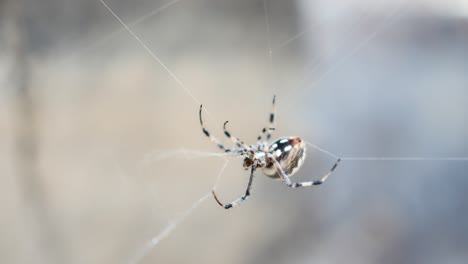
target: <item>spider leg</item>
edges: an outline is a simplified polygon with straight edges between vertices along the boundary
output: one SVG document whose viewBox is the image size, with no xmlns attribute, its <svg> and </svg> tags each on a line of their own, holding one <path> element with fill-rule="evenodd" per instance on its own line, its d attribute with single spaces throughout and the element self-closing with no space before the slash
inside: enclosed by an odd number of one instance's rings
<svg viewBox="0 0 468 264">
<path fill-rule="evenodd" d="M 227 138 L 231 141 L 236 144 L 237 147 L 243 149 L 246 153 L 247 151 L 248 148 L 249 150 L 249 146 L 247 146 L 243 141 L 238 138 L 231 135 L 231 133 L 227 131 L 226 126 L 229 121 L 225 121 L 224 125 L 223 126 L 224 133 Z"/>
<path fill-rule="evenodd" d="M 266 135 L 266 141 L 269 141 L 271 137 L 272 131 L 274 131 L 275 130 L 274 125 L 275 116 L 276 108 L 276 95 L 273 96 L 272 105 L 272 109 L 269 118 L 269 122 L 268 127 L 265 127 L 263 128 L 261 133 L 257 138 L 258 143 L 260 143 L 262 139 L 262 137 Z"/>
<path fill-rule="evenodd" d="M 200 124 L 202 128 L 203 133 L 214 143 L 223 151 L 228 153 L 231 152 L 236 152 L 234 153 L 242 152 L 242 150 L 235 150 L 227 148 L 216 138 L 212 135 L 210 134 L 208 130 L 206 130 L 203 124 L 202 115 L 202 105 L 200 105 L 199 116 Z"/>
<path fill-rule="evenodd" d="M 250 196 L 250 192 L 253 182 L 254 177 L 254 173 L 257 167 L 257 162 L 256 162 L 252 165 L 248 185 L 245 194 L 234 201 L 230 203 L 226 204 L 223 204 L 218 198 L 213 189 L 212 193 L 214 197 L 214 198 L 218 204 L 222 207 L 226 209 L 230 209 L 231 208 L 239 205 L 243 202 Z"/>
<path fill-rule="evenodd" d="M 319 180 L 300 182 L 291 182 L 290 178 L 287 175 L 281 167 L 280 163 L 272 156 L 269 156 L 273 161 L 276 170 L 281 179 L 284 181 L 287 186 L 293 188 L 304 187 L 308 187 L 316 185 L 320 185 L 324 183 L 333 172 L 336 168 L 341 159 L 338 159 L 336 162 L 328 172 Z"/>
</svg>

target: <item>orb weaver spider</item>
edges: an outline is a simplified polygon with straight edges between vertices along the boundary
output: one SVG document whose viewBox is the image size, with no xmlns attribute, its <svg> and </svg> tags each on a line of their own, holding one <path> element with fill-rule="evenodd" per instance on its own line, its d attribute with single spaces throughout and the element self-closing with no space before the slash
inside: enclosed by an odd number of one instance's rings
<svg viewBox="0 0 468 264">
<path fill-rule="evenodd" d="M 257 141 L 256 145 L 247 145 L 238 138 L 233 136 L 226 128 L 228 121 L 225 122 L 223 126 L 224 135 L 238 147 L 236 148 L 227 148 L 204 127 L 202 116 L 202 105 L 200 105 L 199 116 L 203 133 L 223 151 L 230 154 L 243 158 L 243 165 L 246 170 L 250 168 L 250 176 L 245 194 L 237 199 L 227 204 L 222 203 L 213 190 L 212 193 L 217 203 L 225 209 L 229 209 L 239 205 L 250 196 L 255 172 L 260 167 L 264 174 L 272 178 L 280 179 L 289 187 L 293 188 L 314 186 L 323 184 L 336 168 L 340 160 L 339 158 L 329 171 L 319 180 L 299 182 L 292 182 L 289 177 L 293 175 L 301 168 L 305 160 L 306 154 L 306 144 L 300 137 L 283 137 L 276 140 L 269 144 L 274 127 L 276 96 L 274 96 L 272 103 L 272 110 L 270 114 L 268 127 L 263 128 L 261 134 L 257 137 Z"/>
</svg>

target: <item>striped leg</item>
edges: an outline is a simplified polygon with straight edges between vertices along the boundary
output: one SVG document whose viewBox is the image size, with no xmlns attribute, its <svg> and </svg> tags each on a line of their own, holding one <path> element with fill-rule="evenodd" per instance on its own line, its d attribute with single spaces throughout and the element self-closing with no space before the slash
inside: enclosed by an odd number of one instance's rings
<svg viewBox="0 0 468 264">
<path fill-rule="evenodd" d="M 308 187 L 316 185 L 320 185 L 324 183 L 336 168 L 338 164 L 340 161 L 340 159 L 338 159 L 331 169 L 319 180 L 312 181 L 298 182 L 291 182 L 290 178 L 289 178 L 281 167 L 280 163 L 275 159 L 271 156 L 270 158 L 272 159 L 275 165 L 274 165 L 278 174 L 288 187 L 294 188 L 303 187 Z"/>
<path fill-rule="evenodd" d="M 247 148 L 248 149 L 250 148 L 242 141 L 238 138 L 231 135 L 231 133 L 227 131 L 226 126 L 229 121 L 225 121 L 224 125 L 223 126 L 224 133 L 227 138 L 234 143 L 235 143 L 238 148 L 244 150 L 244 152 L 247 152 Z"/>
<path fill-rule="evenodd" d="M 266 133 L 266 141 L 269 141 L 271 137 L 272 131 L 274 131 L 275 130 L 274 125 L 275 116 L 276 108 L 276 95 L 274 95 L 272 103 L 272 110 L 269 117 L 269 123 L 268 127 L 264 127 L 262 130 L 262 132 L 257 138 L 258 143 L 260 143 L 262 139 L 265 135 Z"/>
<path fill-rule="evenodd" d="M 249 179 L 248 185 L 246 191 L 244 195 L 232 202 L 225 205 L 222 203 L 220 202 L 213 189 L 212 193 L 217 203 L 222 207 L 226 209 L 230 209 L 231 208 L 239 205 L 243 202 L 250 196 L 250 192 L 253 182 L 254 177 L 254 173 L 255 171 L 257 166 L 257 162 L 256 162 L 252 165 L 251 169 L 251 173 Z"/>
<path fill-rule="evenodd" d="M 239 152 L 236 150 L 234 150 L 226 148 L 220 141 L 209 133 L 208 130 L 206 130 L 203 124 L 202 115 L 202 105 L 200 105 L 199 116 L 200 122 L 202 129 L 203 133 L 214 143 L 223 151 L 226 152 Z"/>
</svg>

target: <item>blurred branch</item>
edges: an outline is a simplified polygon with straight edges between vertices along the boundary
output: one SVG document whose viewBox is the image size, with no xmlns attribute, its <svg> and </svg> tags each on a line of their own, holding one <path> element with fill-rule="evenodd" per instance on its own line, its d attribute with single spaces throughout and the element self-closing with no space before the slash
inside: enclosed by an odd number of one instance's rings
<svg viewBox="0 0 468 264">
<path fill-rule="evenodd" d="M 0 40 L 4 40 L 10 65 L 10 76 L 9 83 L 14 93 L 14 104 L 13 115 L 15 142 L 15 165 L 19 190 L 22 197 L 25 210 L 25 216 L 27 227 L 32 229 L 31 236 L 39 256 L 34 258 L 35 263 L 65 263 L 63 256 L 62 244 L 58 241 L 59 236 L 50 215 L 49 207 L 47 202 L 45 189 L 42 183 L 38 167 L 38 131 L 36 125 L 36 107 L 30 84 L 30 66 L 27 47 L 28 39 L 25 23 L 25 6 L 22 0 L 0 0 L 0 20 L 3 27 L 3 36 L 0 35 Z"/>
</svg>

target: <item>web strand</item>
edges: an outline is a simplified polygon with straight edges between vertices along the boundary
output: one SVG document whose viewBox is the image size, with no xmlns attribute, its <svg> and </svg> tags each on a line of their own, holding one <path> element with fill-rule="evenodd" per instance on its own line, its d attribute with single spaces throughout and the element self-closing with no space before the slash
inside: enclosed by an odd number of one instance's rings
<svg viewBox="0 0 468 264">
<path fill-rule="evenodd" d="M 333 153 L 308 142 L 306 142 L 306 144 L 336 159 L 341 159 L 341 161 L 468 161 L 468 157 L 343 157 L 341 158 Z"/>
<path fill-rule="evenodd" d="M 182 213 L 179 217 L 172 221 L 156 236 L 151 239 L 138 253 L 134 258 L 129 261 L 129 264 L 136 264 L 142 261 L 147 254 L 163 240 L 169 236 L 177 227 L 180 224 L 196 209 L 205 201 L 211 196 L 211 192 L 208 192 L 196 201 L 192 206 Z"/>
<path fill-rule="evenodd" d="M 104 0 L 99 0 L 102 4 L 124 27 L 140 44 L 165 70 L 177 83 L 187 94 L 189 96 L 194 100 L 197 105 L 201 105 L 201 103 L 193 94 L 180 80 L 159 58 L 146 44 L 146 43 L 142 41 L 140 37 L 137 36 L 121 18 L 108 6 Z"/>
<path fill-rule="evenodd" d="M 273 53 L 271 39 L 271 26 L 269 14 L 268 9 L 268 0 L 263 0 L 264 14 L 265 24 L 265 28 L 267 44 L 267 48 L 269 60 L 269 64 L 270 72 L 269 74 L 272 82 L 273 76 L 277 76 L 276 71 L 274 64 L 273 57 Z M 277 86 L 274 81 L 272 84 L 273 90 L 273 94 L 276 94 Z"/>
<path fill-rule="evenodd" d="M 184 211 L 177 217 L 173 220 L 157 235 L 150 239 L 148 243 L 141 248 L 138 252 L 129 262 L 129 264 L 136 264 L 141 262 L 148 254 L 151 251 L 162 241 L 166 238 L 182 223 L 202 204 L 209 198 L 212 197 L 211 191 L 202 196 L 187 209 Z M 230 160 L 224 159 L 224 162 L 218 174 L 214 184 L 212 188 L 214 190 L 216 189 L 227 166 Z"/>
<path fill-rule="evenodd" d="M 323 63 L 322 60 L 326 55 L 326 53 L 325 53 L 315 56 L 310 63 L 304 68 L 309 69 L 311 69 L 310 73 L 301 81 L 305 83 L 308 79 L 309 77 L 307 76 L 313 76 L 313 75 L 319 68 Z M 351 23 L 347 24 L 343 30 L 341 31 L 349 33 L 346 34 L 350 34 L 349 32 L 351 32 L 355 30 L 355 28 L 359 28 L 359 24 L 361 24 L 364 19 L 368 16 L 368 12 L 370 8 L 368 7 L 361 11 L 361 13 L 357 19 Z M 292 37 L 295 38 L 287 44 L 291 44 L 293 40 L 294 41 L 305 35 L 306 32 L 307 34 L 307 30 L 304 32 L 297 34 L 301 36 L 296 36 Z M 383 4 L 383 0 L 380 0 L 379 4 Z M 287 46 L 287 45 L 284 45 L 280 47 L 283 48 Z M 317 26 L 322 24 L 323 23 L 319 23 Z"/>
<path fill-rule="evenodd" d="M 326 77 L 330 74 L 334 72 L 342 65 L 357 54 L 360 50 L 364 47 L 372 40 L 384 31 L 384 29 L 391 25 L 394 21 L 397 15 L 401 15 L 402 8 L 408 4 L 409 0 L 402 0 L 398 5 L 384 20 L 375 30 L 360 42 L 349 52 L 333 64 L 333 66 L 328 69 L 317 79 L 310 86 L 314 86 L 321 82 Z"/>
<path fill-rule="evenodd" d="M 124 26 L 96 40 L 91 43 L 88 43 L 80 50 L 71 55 L 71 57 L 73 57 L 85 52 L 99 45 L 108 41 L 120 33 L 127 30 Z M 153 10 L 142 16 L 136 20 L 127 24 L 129 28 L 131 28 L 137 25 L 158 14 L 181 1 L 182 0 L 173 0 Z"/>
<path fill-rule="evenodd" d="M 468 157 L 343 157 L 345 158 L 341 158 L 341 160 L 354 161 L 468 161 Z"/>
<path fill-rule="evenodd" d="M 308 145 L 309 145 L 314 148 L 332 157 L 336 159 L 338 159 L 340 158 L 336 155 L 328 151 L 313 144 L 308 142 L 305 143 Z"/>
<path fill-rule="evenodd" d="M 155 59 L 157 63 L 161 65 L 163 68 L 176 82 L 197 105 L 198 107 L 201 103 L 195 96 L 181 81 L 159 58 L 146 44 L 141 38 L 137 36 L 123 20 L 108 6 L 104 0 L 99 0 L 104 7 L 113 15 L 126 30 L 130 34 L 131 34 L 136 41 Z M 203 109 L 210 117 L 211 115 L 208 109 L 205 106 Z M 220 130 L 219 126 L 216 126 L 217 129 Z M 170 5 L 166 5 L 167 8 Z"/>
<path fill-rule="evenodd" d="M 270 64 L 273 65 L 273 59 L 272 52 L 273 54 L 271 40 L 270 35 L 271 37 L 271 31 L 269 15 L 268 8 L 268 0 L 263 0 L 264 13 L 265 23 L 266 35 L 268 52 L 270 61 Z"/>
<path fill-rule="evenodd" d="M 294 35 L 286 40 L 282 42 L 274 48 L 274 51 L 277 51 L 282 49 L 288 46 L 297 40 L 300 39 L 308 33 L 314 28 L 321 26 L 324 22 L 322 19 L 322 21 L 314 23 L 307 28 Z"/>
<path fill-rule="evenodd" d="M 183 158 L 189 160 L 200 158 L 215 157 L 220 157 L 222 158 L 227 156 L 231 156 L 234 154 L 230 153 L 207 152 L 197 150 L 193 150 L 182 148 L 174 150 L 157 150 L 153 151 L 145 156 L 142 162 L 147 164 L 148 163 L 164 160 L 170 158 Z"/>
</svg>

